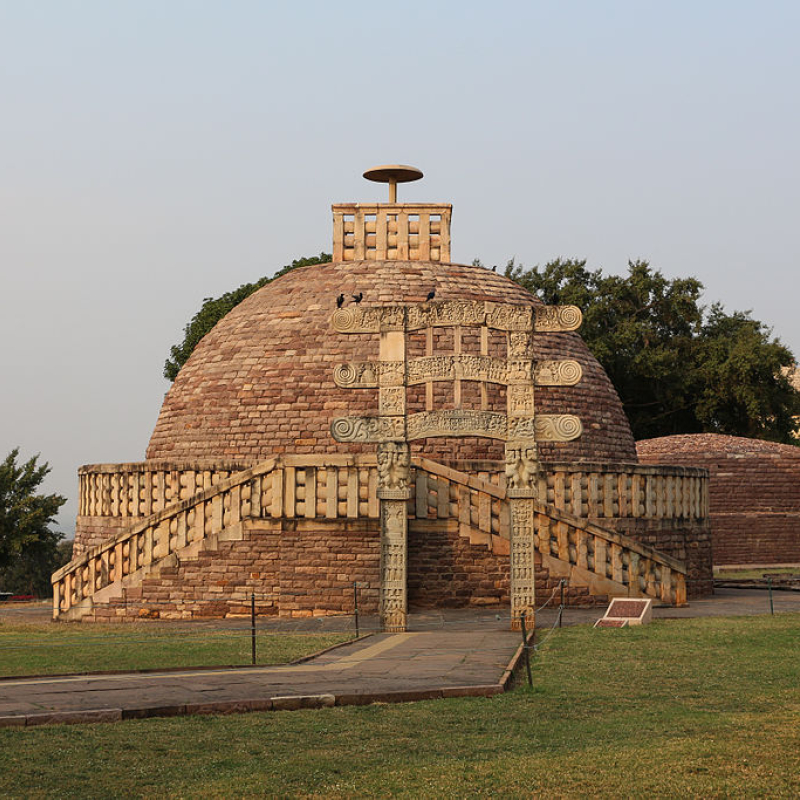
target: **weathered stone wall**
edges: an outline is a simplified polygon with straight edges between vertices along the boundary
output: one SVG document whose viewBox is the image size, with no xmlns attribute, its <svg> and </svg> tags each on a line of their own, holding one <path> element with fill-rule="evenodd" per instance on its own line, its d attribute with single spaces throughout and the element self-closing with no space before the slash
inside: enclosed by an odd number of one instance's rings
<svg viewBox="0 0 800 800">
<path fill-rule="evenodd" d="M 477 606 L 509 603 L 509 550 L 507 541 L 496 536 L 493 546 L 471 544 L 469 539 L 459 534 L 457 520 L 442 523 L 435 521 L 412 520 L 409 525 L 408 546 L 408 588 L 410 605 L 423 608 Z"/>
<path fill-rule="evenodd" d="M 692 465 L 709 470 L 710 518 L 714 565 L 800 563 L 800 447 L 743 438 L 708 434 L 666 437 L 643 441 L 637 444 L 641 461 L 648 463 Z"/>
<path fill-rule="evenodd" d="M 190 559 L 175 559 L 137 587 L 126 589 L 122 599 L 96 604 L 87 621 L 151 618 L 193 618 L 250 615 L 250 595 L 254 593 L 257 615 L 291 618 L 352 614 L 354 607 L 353 581 L 358 583 L 359 613 L 377 614 L 380 577 L 379 525 L 376 519 L 334 523 L 266 520 L 248 522 L 241 540 L 217 542 Z M 410 527 L 408 572 L 409 604 L 412 609 L 474 606 L 507 605 L 509 601 L 509 554 L 504 539 L 493 546 L 472 543 L 458 533 L 458 524 L 438 525 L 416 520 Z M 541 558 L 537 555 L 536 590 L 542 604 L 558 588 L 558 580 L 541 567 Z M 590 597 L 587 587 L 566 587 L 566 605 L 589 605 L 608 602 L 606 597 Z"/>
<path fill-rule="evenodd" d="M 78 516 L 76 520 L 76 528 L 72 559 L 80 558 L 91 549 L 112 539 L 119 533 L 125 530 L 131 525 L 143 520 L 144 516 L 130 517 L 94 516 Z"/>
<path fill-rule="evenodd" d="M 353 581 L 359 582 L 359 611 L 377 613 L 380 553 L 378 521 L 370 520 L 330 523 L 300 520 L 273 521 L 261 520 L 247 523 L 241 540 L 219 542 L 200 551 L 196 558 L 181 560 L 160 568 L 157 575 L 144 579 L 139 587 L 127 589 L 124 598 L 105 607 L 98 604 L 93 612 L 96 619 L 145 616 L 166 618 L 215 617 L 250 613 L 250 594 L 255 594 L 257 614 L 295 618 L 353 613 Z"/>
</svg>

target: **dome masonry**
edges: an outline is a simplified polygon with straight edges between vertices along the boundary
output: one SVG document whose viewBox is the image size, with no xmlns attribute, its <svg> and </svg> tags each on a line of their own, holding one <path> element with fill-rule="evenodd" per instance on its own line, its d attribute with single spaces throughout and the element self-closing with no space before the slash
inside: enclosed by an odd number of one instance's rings
<svg viewBox="0 0 800 800">
<path fill-rule="evenodd" d="M 366 178 L 390 183 L 390 204 L 334 204 L 334 261 L 296 269 L 267 284 L 232 310 L 202 339 L 167 393 L 147 451 L 147 459 L 227 458 L 254 463 L 282 453 L 355 453 L 374 450 L 374 446 L 337 443 L 329 431 L 335 417 L 376 413 L 378 390 L 340 388 L 334 381 L 334 368 L 343 362 L 372 360 L 378 357 L 378 337 L 373 334 L 340 335 L 330 322 L 341 294 L 346 308 L 359 296 L 362 307 L 424 303 L 434 291 L 436 301 L 457 299 L 533 305 L 541 302 L 513 281 L 482 267 L 449 263 L 451 205 L 396 202 L 396 184 L 423 177 L 417 168 L 391 164 L 366 171 Z M 582 365 L 583 377 L 577 385 L 537 388 L 536 409 L 543 413 L 576 414 L 583 422 L 583 435 L 576 441 L 540 444 L 540 458 L 546 462 L 637 462 L 635 444 L 619 398 L 601 367 L 577 333 L 537 333 L 534 343 L 535 360 L 575 359 Z M 503 412 L 506 406 L 505 387 L 464 380 L 459 397 L 454 397 L 452 384 L 436 383 L 426 399 L 426 386 L 408 387 L 408 411 L 423 410 L 432 398 L 434 408 L 485 408 Z M 431 343 L 422 334 L 408 333 L 408 355 L 421 356 L 435 352 L 479 353 L 482 345 L 490 356 L 506 357 L 506 334 L 492 330 L 489 341 L 481 343 L 477 332 L 465 327 L 455 343 L 452 329 L 442 329 Z M 411 449 L 442 460 L 503 459 L 503 442 L 480 438 L 432 438 L 414 444 Z"/>
</svg>

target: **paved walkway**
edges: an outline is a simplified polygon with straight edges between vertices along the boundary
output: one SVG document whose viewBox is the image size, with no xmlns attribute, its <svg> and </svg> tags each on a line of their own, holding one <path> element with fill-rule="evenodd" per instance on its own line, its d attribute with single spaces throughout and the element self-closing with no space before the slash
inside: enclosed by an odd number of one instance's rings
<svg viewBox="0 0 800 800">
<path fill-rule="evenodd" d="M 509 665 L 519 647 L 521 635 L 508 631 L 508 610 L 433 611 L 412 615 L 409 632 L 401 634 L 375 634 L 329 651 L 302 664 L 264 667 L 11 679 L 0 680 L 0 727 L 56 722 L 107 721 L 139 717 L 359 704 L 464 695 L 493 695 L 505 690 Z M 720 589 L 712 599 L 696 601 L 684 609 L 655 608 L 655 618 L 693 617 L 769 613 L 768 593 L 756 590 Z M 592 623 L 602 615 L 602 609 L 566 609 L 561 622 L 566 625 Z M 800 611 L 800 592 L 773 592 L 775 612 Z M 558 611 L 548 608 L 536 617 L 539 630 L 554 625 Z M 365 619 L 362 627 L 367 628 L 375 620 Z"/>
</svg>

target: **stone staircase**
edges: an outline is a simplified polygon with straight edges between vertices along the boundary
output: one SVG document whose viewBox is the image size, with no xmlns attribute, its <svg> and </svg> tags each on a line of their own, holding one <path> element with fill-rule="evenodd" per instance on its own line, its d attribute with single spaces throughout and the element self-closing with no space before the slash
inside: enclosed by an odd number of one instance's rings
<svg viewBox="0 0 800 800">
<path fill-rule="evenodd" d="M 241 540 L 257 520 L 378 520 L 377 472 L 374 460 L 364 456 L 289 456 L 269 460 L 241 471 L 132 523 L 129 527 L 74 560 L 53 575 L 53 617 L 61 621 L 96 617 L 96 609 L 110 606 L 177 563 L 197 559 L 201 553 L 214 550 L 223 542 Z M 548 504 L 536 503 L 536 546 L 550 579 L 568 578 L 571 587 L 585 587 L 591 596 L 649 596 L 677 606 L 686 602 L 685 565 L 627 537 L 573 516 Z M 446 519 L 449 526 L 457 522 L 459 535 L 503 558 L 509 555 L 508 505 L 504 488 L 482 477 L 464 473 L 425 458 L 413 460 L 414 490 L 409 509 L 410 523 Z"/>
</svg>

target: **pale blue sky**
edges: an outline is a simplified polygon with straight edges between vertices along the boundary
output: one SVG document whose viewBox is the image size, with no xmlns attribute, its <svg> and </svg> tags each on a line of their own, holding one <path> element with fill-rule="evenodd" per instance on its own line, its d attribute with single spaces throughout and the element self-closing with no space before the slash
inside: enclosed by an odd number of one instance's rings
<svg viewBox="0 0 800 800">
<path fill-rule="evenodd" d="M 625 272 L 628 258 L 645 258 L 669 276 L 695 275 L 705 283 L 707 302 L 721 300 L 728 310 L 751 309 L 796 353 L 800 353 L 799 289 L 800 4 L 792 2 L 407 2 L 400 4 L 309 2 L 0 1 L 0 457 L 19 444 L 25 457 L 39 451 L 54 469 L 47 488 L 69 496 L 62 527 L 73 525 L 79 464 L 141 460 L 168 383 L 161 376 L 163 361 L 202 300 L 272 272 L 295 257 L 331 249 L 330 203 L 384 198 L 385 190 L 359 178 L 365 167 L 386 162 L 414 163 L 427 174 L 422 182 L 400 189 L 400 199 L 453 202 L 453 258 L 458 261 L 543 263 L 559 255 L 582 257 L 609 272 Z"/>
</svg>

